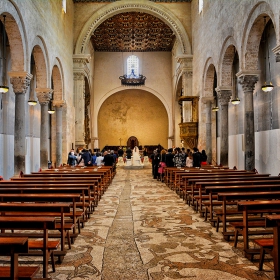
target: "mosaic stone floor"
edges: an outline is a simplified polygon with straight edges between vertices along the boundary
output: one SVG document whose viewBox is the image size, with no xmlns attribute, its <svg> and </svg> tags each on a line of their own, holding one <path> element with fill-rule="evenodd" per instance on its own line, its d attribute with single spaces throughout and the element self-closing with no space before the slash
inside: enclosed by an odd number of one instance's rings
<svg viewBox="0 0 280 280">
<path fill-rule="evenodd" d="M 172 191 L 161 182 L 153 180 L 150 169 L 132 170 L 117 169 L 117 174 L 95 211 L 61 264 L 56 264 L 56 273 L 50 272 L 50 276 L 53 280 L 84 279 L 109 280 L 158 280 L 181 279 L 214 280 L 273 279 L 273 267 L 265 261 L 264 271 L 258 271 L 258 261 L 252 262 L 242 256 L 242 242 L 238 243 L 238 248 L 232 249 L 232 242 L 224 241 L 221 233 L 217 233 L 213 227 L 203 219 L 188 206 Z"/>
</svg>

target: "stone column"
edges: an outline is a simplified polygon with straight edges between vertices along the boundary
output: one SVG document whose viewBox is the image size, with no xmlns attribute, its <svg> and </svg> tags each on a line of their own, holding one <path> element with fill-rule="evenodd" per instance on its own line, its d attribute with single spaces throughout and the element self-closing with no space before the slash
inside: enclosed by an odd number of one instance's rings
<svg viewBox="0 0 280 280">
<path fill-rule="evenodd" d="M 13 86 L 13 90 L 15 94 L 15 119 L 14 142 L 14 175 L 18 176 L 20 172 L 25 172 L 25 165 L 26 143 L 26 133 L 25 124 L 26 116 L 25 111 L 26 105 L 25 98 L 25 94 L 30 84 L 30 82 L 33 76 L 29 73 L 25 72 L 9 72 L 10 81 Z"/>
<path fill-rule="evenodd" d="M 203 96 L 202 101 L 205 105 L 205 110 L 206 116 L 205 120 L 206 130 L 206 145 L 205 149 L 207 156 L 207 161 L 211 163 L 212 163 L 212 107 L 214 99 L 213 97 L 204 97 Z"/>
<path fill-rule="evenodd" d="M 49 153 L 49 122 L 48 105 L 52 97 L 53 90 L 49 88 L 44 89 L 38 88 L 35 89 L 37 97 L 41 107 L 41 117 L 40 138 L 40 165 L 42 169 L 47 169 L 48 167 Z"/>
<path fill-rule="evenodd" d="M 231 98 L 232 94 L 232 90 L 226 89 L 216 88 L 217 95 L 220 105 L 221 112 L 220 115 L 221 134 L 221 138 L 220 159 L 220 164 L 223 166 L 228 166 L 228 146 L 229 148 L 228 141 L 228 104 Z"/>
<path fill-rule="evenodd" d="M 84 55 L 73 55 L 73 62 L 74 66 L 73 70 L 74 76 L 74 95 L 75 117 L 75 146 L 77 147 L 86 145 L 85 140 L 85 81 L 85 77 L 88 72 L 87 64 L 90 60 L 90 55 Z"/>
<path fill-rule="evenodd" d="M 65 102 L 62 100 L 58 101 L 53 101 L 53 106 L 55 107 L 56 111 L 56 165 L 59 166 L 62 164 L 62 115 L 63 107 Z"/>
<path fill-rule="evenodd" d="M 255 145 L 254 122 L 254 118 L 253 97 L 253 93 L 255 85 L 258 80 L 258 75 L 254 74 L 245 74 L 240 72 L 236 74 L 239 79 L 239 83 L 243 86 L 242 87 L 244 94 L 244 114 L 245 112 L 244 121 L 244 130 L 245 162 L 245 170 L 251 170 L 255 169 Z"/>
</svg>

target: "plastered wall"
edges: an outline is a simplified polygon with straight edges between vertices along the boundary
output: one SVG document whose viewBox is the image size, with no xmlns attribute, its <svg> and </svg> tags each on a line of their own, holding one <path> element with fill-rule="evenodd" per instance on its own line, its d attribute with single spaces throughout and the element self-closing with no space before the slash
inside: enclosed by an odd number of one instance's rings
<svg viewBox="0 0 280 280">
<path fill-rule="evenodd" d="M 98 126 L 99 144 L 101 149 L 106 145 L 126 145 L 128 138 L 134 135 L 138 140 L 140 145 L 155 145 L 160 144 L 166 148 L 167 148 L 168 127 L 168 119 L 166 110 L 161 101 L 151 93 L 140 89 L 127 89 L 118 92 L 110 96 L 102 105 L 99 111 L 98 118 Z"/>
</svg>

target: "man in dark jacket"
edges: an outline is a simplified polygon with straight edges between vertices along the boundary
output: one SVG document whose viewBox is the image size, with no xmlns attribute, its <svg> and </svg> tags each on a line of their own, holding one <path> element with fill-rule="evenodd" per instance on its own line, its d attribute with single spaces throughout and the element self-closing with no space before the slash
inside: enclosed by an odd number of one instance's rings
<svg viewBox="0 0 280 280">
<path fill-rule="evenodd" d="M 169 167 L 174 167 L 173 156 L 174 158 L 173 149 L 171 148 L 169 148 L 167 153 L 165 157 L 166 162 L 166 166 Z"/>
<path fill-rule="evenodd" d="M 104 155 L 104 160 L 103 158 L 104 166 L 113 166 L 115 162 L 114 158 L 111 154 L 106 151 L 105 151 L 103 155 Z"/>
<path fill-rule="evenodd" d="M 201 167 L 201 154 L 197 148 L 192 149 L 194 150 L 193 155 L 193 167 Z"/>
<path fill-rule="evenodd" d="M 91 159 L 91 155 L 88 150 L 84 149 L 83 148 L 81 157 L 78 163 L 79 164 L 82 160 L 83 158 L 84 162 L 84 166 L 92 166 Z"/>
</svg>

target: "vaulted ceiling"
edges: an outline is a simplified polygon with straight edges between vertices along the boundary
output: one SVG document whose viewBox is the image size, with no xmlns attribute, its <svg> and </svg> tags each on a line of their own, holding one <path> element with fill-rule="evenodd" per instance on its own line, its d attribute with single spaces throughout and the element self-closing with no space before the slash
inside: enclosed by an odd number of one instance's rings
<svg viewBox="0 0 280 280">
<path fill-rule="evenodd" d="M 95 51 L 125 52 L 129 52 L 136 51 L 134 52 L 155 51 L 171 51 L 175 40 L 175 36 L 169 26 L 159 19 L 149 14 L 138 12 L 129 12 L 118 14 L 104 21 L 93 33 L 91 39 Z"/>
</svg>

